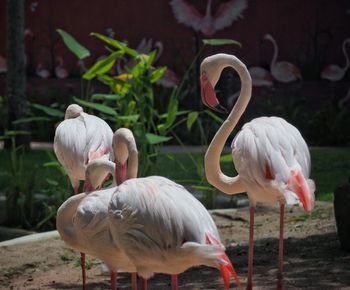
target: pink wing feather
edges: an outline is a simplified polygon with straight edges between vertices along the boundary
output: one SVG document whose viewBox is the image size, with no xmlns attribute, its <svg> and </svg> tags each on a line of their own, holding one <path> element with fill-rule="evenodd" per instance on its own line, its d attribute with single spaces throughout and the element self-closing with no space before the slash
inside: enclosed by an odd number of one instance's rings
<svg viewBox="0 0 350 290">
<path fill-rule="evenodd" d="M 227 2 L 220 4 L 214 16 L 214 26 L 216 30 L 219 30 L 231 25 L 233 21 L 235 21 L 242 17 L 242 12 L 247 8 L 248 4 L 247 5 L 247 0 L 232 0 Z"/>
<path fill-rule="evenodd" d="M 196 30 L 200 30 L 202 23 L 203 17 L 196 8 L 192 5 L 183 0 L 173 0 L 169 2 L 172 7 L 174 15 L 178 22 L 194 28 Z"/>
</svg>

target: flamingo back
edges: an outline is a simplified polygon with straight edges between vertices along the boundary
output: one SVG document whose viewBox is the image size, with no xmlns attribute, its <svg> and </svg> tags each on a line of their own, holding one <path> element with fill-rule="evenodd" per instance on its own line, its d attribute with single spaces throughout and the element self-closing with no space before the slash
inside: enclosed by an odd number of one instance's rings
<svg viewBox="0 0 350 290">
<path fill-rule="evenodd" d="M 285 200 L 289 204 L 298 204 L 299 200 L 296 194 L 287 189 L 288 181 L 291 176 L 291 172 L 295 170 L 301 171 L 306 180 L 309 178 L 311 164 L 309 151 L 306 143 L 297 129 L 283 119 L 276 117 L 262 117 L 255 119 L 244 125 L 241 131 L 237 134 L 232 143 L 232 151 L 234 163 L 237 171 L 246 186 L 249 197 L 255 202 L 273 202 Z"/>
</svg>

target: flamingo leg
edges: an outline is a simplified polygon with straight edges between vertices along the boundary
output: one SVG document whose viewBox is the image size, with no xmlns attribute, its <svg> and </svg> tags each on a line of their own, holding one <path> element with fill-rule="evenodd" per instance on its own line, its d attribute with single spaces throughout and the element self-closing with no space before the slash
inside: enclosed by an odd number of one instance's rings
<svg viewBox="0 0 350 290">
<path fill-rule="evenodd" d="M 132 273 L 132 290 L 137 290 L 137 273 Z"/>
<path fill-rule="evenodd" d="M 117 285 L 116 281 L 117 277 L 117 273 L 113 271 L 111 271 L 110 280 L 111 286 L 111 290 L 117 290 Z"/>
<path fill-rule="evenodd" d="M 147 284 L 148 280 L 147 279 L 141 278 L 141 290 L 147 290 L 148 288 L 148 282 Z"/>
<path fill-rule="evenodd" d="M 249 239 L 249 243 L 248 262 L 248 271 L 247 290 L 252 290 L 252 285 L 253 285 L 252 281 L 253 269 L 253 265 L 254 245 L 254 220 L 255 206 L 250 206 L 250 220 Z"/>
<path fill-rule="evenodd" d="M 81 264 L 82 274 L 83 286 L 83 290 L 87 289 L 86 288 L 86 277 L 85 262 L 85 253 L 81 253 L 83 252 L 79 253 L 81 254 Z"/>
<path fill-rule="evenodd" d="M 171 275 L 171 278 L 172 290 L 178 290 L 178 282 L 177 275 Z"/>
<path fill-rule="evenodd" d="M 283 288 L 283 248 L 284 228 L 284 213 L 285 205 L 281 203 L 280 206 L 280 227 L 279 244 L 279 248 L 278 265 L 277 284 L 277 290 L 282 290 Z"/>
</svg>

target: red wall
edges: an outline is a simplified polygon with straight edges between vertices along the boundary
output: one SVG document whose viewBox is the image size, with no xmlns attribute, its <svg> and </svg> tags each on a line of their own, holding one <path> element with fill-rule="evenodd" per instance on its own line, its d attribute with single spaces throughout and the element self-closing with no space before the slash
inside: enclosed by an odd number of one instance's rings
<svg viewBox="0 0 350 290">
<path fill-rule="evenodd" d="M 160 0 L 146 1 L 137 1 L 133 0 L 125 1 L 107 0 L 103 1 L 81 0 L 68 1 L 38 0 L 26 0 L 26 25 L 33 33 L 33 37 L 26 38 L 28 65 L 33 73 L 37 64 L 41 62 L 45 65 L 53 67 L 52 62 L 57 54 L 62 56 L 69 71 L 76 71 L 76 59 L 64 46 L 55 31 L 56 28 L 61 28 L 69 32 L 94 53 L 90 61 L 104 53 L 103 44 L 88 34 L 93 31 L 106 34 L 106 28 L 114 29 L 116 39 L 127 40 L 132 47 L 136 47 L 143 37 L 161 41 L 165 48 L 158 63 L 167 65 L 176 69 L 185 62 L 187 65 L 195 53 L 195 35 L 203 39 L 202 33 L 197 33 L 191 28 L 177 22 L 173 14 L 169 1 Z M 262 1 L 252 0 L 247 0 L 248 6 L 242 13 L 243 18 L 233 22 L 231 26 L 217 32 L 211 37 L 218 38 L 232 38 L 241 42 L 243 47 L 208 48 L 206 53 L 222 50 L 234 53 L 243 58 L 248 66 L 269 64 L 272 54 L 272 47 L 270 43 L 261 40 L 265 33 L 273 34 L 279 45 L 279 59 L 287 60 L 310 72 L 310 78 L 317 78 L 320 69 L 324 64 L 333 63 L 343 65 L 345 61 L 341 49 L 343 39 L 350 36 L 350 3 L 346 0 L 266 0 Z M 0 55 L 5 55 L 5 20 L 5 0 L 0 0 Z M 205 14 L 207 1 L 193 0 L 185 0 L 198 9 L 200 13 Z M 221 3 L 230 1 L 212 0 L 212 11 L 214 15 Z"/>
</svg>

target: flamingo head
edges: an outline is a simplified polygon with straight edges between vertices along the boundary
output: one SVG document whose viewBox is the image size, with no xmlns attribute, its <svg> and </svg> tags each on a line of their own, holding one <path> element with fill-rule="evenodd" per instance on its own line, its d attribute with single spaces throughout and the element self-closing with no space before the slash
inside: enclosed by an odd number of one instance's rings
<svg viewBox="0 0 350 290">
<path fill-rule="evenodd" d="M 105 159 L 105 157 L 101 157 L 90 162 L 88 164 L 85 171 L 86 178 L 85 179 L 85 183 L 88 183 L 92 190 L 95 190 L 101 188 L 105 180 L 108 179 L 109 175 L 115 171 L 115 163 Z"/>
<path fill-rule="evenodd" d="M 79 116 L 82 111 L 83 113 L 83 108 L 76 104 L 72 104 L 68 106 L 65 113 L 65 119 L 71 119 L 75 118 Z"/>
<path fill-rule="evenodd" d="M 273 40 L 273 39 L 272 35 L 267 33 L 267 35 L 266 33 L 263 37 L 263 39 L 272 40 Z"/>
<path fill-rule="evenodd" d="M 221 113 L 225 113 L 226 109 L 222 106 L 220 104 L 216 96 L 216 93 L 214 88 L 220 77 L 221 72 L 223 68 L 221 64 L 221 60 L 220 56 L 224 54 L 219 54 L 217 55 L 211 56 L 204 59 L 201 64 L 200 71 L 201 93 L 202 102 L 207 106 Z"/>
</svg>

